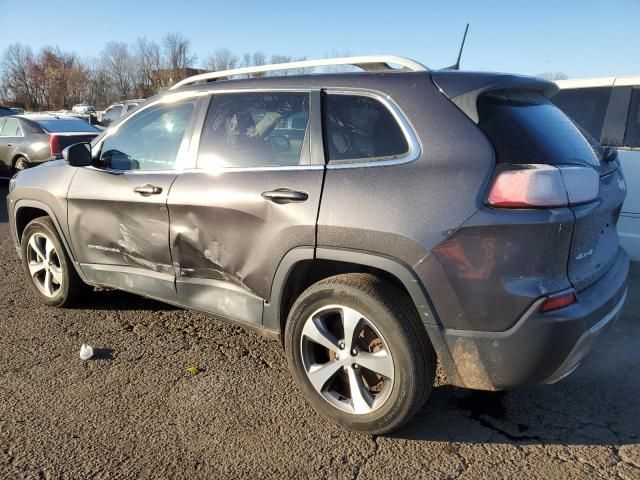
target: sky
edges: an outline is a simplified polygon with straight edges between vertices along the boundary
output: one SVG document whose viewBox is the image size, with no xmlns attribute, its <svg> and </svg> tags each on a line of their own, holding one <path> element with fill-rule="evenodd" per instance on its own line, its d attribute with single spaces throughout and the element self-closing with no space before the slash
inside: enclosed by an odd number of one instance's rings
<svg viewBox="0 0 640 480">
<path fill-rule="evenodd" d="M 640 0 L 578 1 L 493 1 L 441 0 L 437 1 L 397 0 L 381 2 L 356 0 L 236 1 L 95 0 L 31 1 L 0 0 L 0 52 L 13 42 L 26 44 L 37 50 L 48 45 L 76 52 L 83 57 L 97 56 L 106 42 L 113 40 L 131 43 L 139 36 L 158 41 L 168 32 L 178 32 L 189 38 L 199 61 L 218 48 L 227 47 L 238 55 L 259 50 L 269 55 L 278 54 L 315 59 L 337 54 L 344 55 L 391 54 L 410 57 L 434 69 L 445 67 L 455 62 L 465 23 L 471 23 L 461 64 L 464 70 L 487 70 L 531 74 L 560 71 L 572 78 L 603 76 L 640 75 Z"/>
</svg>

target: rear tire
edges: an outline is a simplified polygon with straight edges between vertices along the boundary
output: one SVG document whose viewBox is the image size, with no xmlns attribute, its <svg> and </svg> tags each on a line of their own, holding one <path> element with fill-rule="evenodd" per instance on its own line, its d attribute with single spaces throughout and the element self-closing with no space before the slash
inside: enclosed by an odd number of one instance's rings
<svg viewBox="0 0 640 480">
<path fill-rule="evenodd" d="M 32 220 L 26 227 L 21 238 L 21 248 L 23 268 L 27 276 L 27 280 L 31 288 L 41 302 L 51 306 L 61 307 L 72 305 L 87 290 L 87 286 L 78 275 L 63 246 L 54 224 L 49 217 L 44 216 Z"/>
<path fill-rule="evenodd" d="M 359 273 L 333 276 L 314 284 L 301 294 L 291 309 L 285 330 L 285 347 L 290 368 L 298 387 L 316 410 L 347 429 L 372 434 L 384 434 L 399 428 L 421 408 L 431 393 L 436 369 L 436 355 L 409 297 L 396 286 L 373 275 Z"/>
<path fill-rule="evenodd" d="M 16 158 L 15 163 L 14 161 L 13 172 L 14 174 L 20 171 L 27 169 L 30 165 L 28 161 L 25 157 L 19 156 L 21 157 Z"/>
</svg>

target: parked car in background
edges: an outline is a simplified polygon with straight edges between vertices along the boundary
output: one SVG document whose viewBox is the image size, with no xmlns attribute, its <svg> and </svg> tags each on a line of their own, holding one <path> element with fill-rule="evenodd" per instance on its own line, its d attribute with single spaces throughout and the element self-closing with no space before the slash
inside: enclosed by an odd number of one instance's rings
<svg viewBox="0 0 640 480">
<path fill-rule="evenodd" d="M 24 109 L 19 107 L 11 107 L 11 109 L 14 113 L 15 114 L 20 115 L 25 113 Z"/>
<path fill-rule="evenodd" d="M 105 128 L 109 127 L 114 122 L 127 114 L 146 100 L 144 99 L 135 99 L 131 100 L 128 100 L 110 105 L 102 114 L 98 116 L 97 124 Z"/>
<path fill-rule="evenodd" d="M 215 315 L 282 341 L 293 376 L 301 392 L 317 410 L 347 428 L 377 434 L 395 430 L 418 411 L 431 393 L 438 360 L 452 385 L 476 389 L 495 390 L 558 381 L 572 372 L 616 320 L 627 295 L 628 256 L 620 246 L 615 224 L 626 193 L 617 160 L 589 142 L 566 115 L 547 99 L 558 90 L 552 82 L 524 76 L 483 72 L 433 71 L 407 58 L 380 56 L 305 61 L 208 73 L 189 78 L 141 106 L 90 144 L 75 144 L 64 151 L 65 161 L 18 173 L 10 183 L 8 201 L 10 230 L 34 296 L 49 306 L 69 305 L 83 294 L 85 284 L 117 288 Z M 367 71 L 361 73 L 285 76 L 223 80 L 234 75 L 330 65 L 355 65 Z"/>
<path fill-rule="evenodd" d="M 72 112 L 78 114 L 87 114 L 94 113 L 97 111 L 96 110 L 95 106 L 87 104 L 77 104 L 72 107 Z"/>
<path fill-rule="evenodd" d="M 31 114 L 4 117 L 0 118 L 0 176 L 9 177 L 16 172 L 47 161 L 61 158 L 62 150 L 73 143 L 90 141 L 98 135 L 101 131 L 82 120 L 70 117 L 61 117 L 45 114 Z"/>
<path fill-rule="evenodd" d="M 3 106 L 0 106 L 0 117 L 15 115 L 15 113 L 12 108 Z"/>
<path fill-rule="evenodd" d="M 618 228 L 621 243 L 633 260 L 640 260 L 640 76 L 634 77 L 611 77 L 556 81 L 561 91 L 551 100 L 605 147 L 616 147 L 629 192 L 622 208 Z"/>
</svg>

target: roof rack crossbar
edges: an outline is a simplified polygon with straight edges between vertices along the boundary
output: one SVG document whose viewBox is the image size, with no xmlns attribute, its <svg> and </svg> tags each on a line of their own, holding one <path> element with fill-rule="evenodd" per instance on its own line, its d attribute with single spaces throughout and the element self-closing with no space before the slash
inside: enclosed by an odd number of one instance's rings
<svg viewBox="0 0 640 480">
<path fill-rule="evenodd" d="M 406 71 L 413 72 L 428 71 L 427 67 L 415 61 L 405 57 L 385 55 L 344 57 L 315 60 L 308 60 L 285 63 L 238 68 L 229 70 L 209 72 L 189 77 L 173 85 L 170 89 L 175 89 L 184 86 L 213 81 L 239 75 L 248 75 L 268 72 L 329 66 L 348 65 L 357 67 L 368 72 L 397 71 Z M 402 68 L 395 68 L 391 65 L 398 65 Z"/>
</svg>

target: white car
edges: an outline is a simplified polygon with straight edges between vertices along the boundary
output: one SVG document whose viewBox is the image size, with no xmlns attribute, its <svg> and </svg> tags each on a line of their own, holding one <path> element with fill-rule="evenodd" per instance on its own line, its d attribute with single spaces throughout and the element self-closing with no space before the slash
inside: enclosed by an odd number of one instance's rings
<svg viewBox="0 0 640 480">
<path fill-rule="evenodd" d="M 564 80 L 556 82 L 561 91 L 551 100 L 571 117 L 604 146 L 616 147 L 626 180 L 627 194 L 618 223 L 618 231 L 621 243 L 633 260 L 640 261 L 640 76 L 632 77 L 612 77 Z"/>
<path fill-rule="evenodd" d="M 87 114 L 93 113 L 97 112 L 95 106 L 87 104 L 77 104 L 72 107 L 72 112 L 74 113 L 83 114 Z"/>
</svg>

